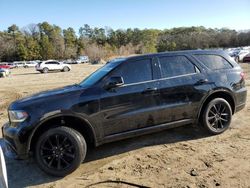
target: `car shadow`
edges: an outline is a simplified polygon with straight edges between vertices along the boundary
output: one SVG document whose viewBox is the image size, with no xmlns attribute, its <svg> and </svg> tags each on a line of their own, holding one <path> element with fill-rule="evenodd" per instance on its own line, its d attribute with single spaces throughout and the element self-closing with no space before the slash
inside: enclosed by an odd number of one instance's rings
<svg viewBox="0 0 250 188">
<path fill-rule="evenodd" d="M 41 74 L 40 72 L 33 72 L 31 73 L 24 73 L 19 74 L 17 73 L 11 75 L 18 76 L 28 75 Z"/>
<path fill-rule="evenodd" d="M 91 166 L 93 161 L 94 162 L 103 164 L 102 160 L 106 160 L 108 157 L 117 155 L 138 149 L 149 146 L 168 144 L 191 140 L 199 139 L 204 138 L 209 136 L 204 130 L 193 126 L 187 126 L 171 129 L 156 133 L 128 139 L 107 144 L 105 144 L 96 148 L 93 148 L 89 150 L 84 163 L 80 166 L 84 166 L 83 168 L 81 167 L 76 171 L 81 170 L 81 174 L 88 173 L 88 171 L 92 171 Z M 59 180 L 59 178 L 52 177 L 44 173 L 38 168 L 33 159 L 28 160 L 24 161 L 20 160 L 10 160 L 10 159 L 6 161 L 8 176 L 9 187 L 14 188 L 32 186 L 53 182 Z"/>
</svg>

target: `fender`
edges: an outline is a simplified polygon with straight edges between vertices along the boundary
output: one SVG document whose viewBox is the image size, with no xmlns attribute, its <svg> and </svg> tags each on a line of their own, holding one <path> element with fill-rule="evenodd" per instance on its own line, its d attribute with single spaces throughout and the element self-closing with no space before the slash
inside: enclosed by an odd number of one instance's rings
<svg viewBox="0 0 250 188">
<path fill-rule="evenodd" d="M 218 88 L 220 89 L 213 90 L 212 89 L 209 93 L 202 101 L 197 114 L 197 122 L 198 122 L 202 108 L 207 99 L 212 95 L 217 93 L 222 92 L 227 94 L 233 99 L 234 105 L 235 103 L 235 97 L 230 90 L 229 90 L 225 88 Z M 234 112 L 235 112 L 235 106 L 234 109 L 231 110 Z"/>
<path fill-rule="evenodd" d="M 97 144 L 97 141 L 96 132 L 94 128 L 91 124 L 87 119 L 82 117 L 81 115 L 69 113 L 62 113 L 61 110 L 59 114 L 59 111 L 53 111 L 55 112 L 51 112 L 45 115 L 39 123 L 35 124 L 34 127 L 35 127 L 32 131 L 28 139 L 27 148 L 27 153 L 29 152 L 31 144 L 32 139 L 38 128 L 42 126 L 45 122 L 50 120 L 54 118 L 66 116 L 70 117 L 74 117 L 80 119 L 86 123 L 90 128 L 93 134 L 94 138 L 93 137 L 95 145 Z M 51 115 L 48 115 L 49 114 Z"/>
</svg>

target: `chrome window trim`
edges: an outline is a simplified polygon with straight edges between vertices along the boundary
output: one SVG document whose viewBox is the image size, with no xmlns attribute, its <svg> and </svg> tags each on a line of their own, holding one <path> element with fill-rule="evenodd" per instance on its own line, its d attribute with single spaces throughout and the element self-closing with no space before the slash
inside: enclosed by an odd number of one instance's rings
<svg viewBox="0 0 250 188">
<path fill-rule="evenodd" d="M 157 79 L 146 81 L 134 83 L 129 84 L 125 84 L 119 87 L 123 87 L 136 85 L 140 84 L 153 82 L 158 81 L 167 80 L 175 78 L 183 77 L 188 76 L 199 74 L 200 73 L 192 73 L 188 74 L 180 75 L 176 76 L 163 78 Z"/>
</svg>

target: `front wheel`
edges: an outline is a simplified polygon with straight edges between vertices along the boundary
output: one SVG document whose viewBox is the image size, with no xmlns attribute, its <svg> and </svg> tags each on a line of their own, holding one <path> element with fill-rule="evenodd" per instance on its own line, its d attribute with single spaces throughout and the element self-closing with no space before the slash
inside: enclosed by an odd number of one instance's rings
<svg viewBox="0 0 250 188">
<path fill-rule="evenodd" d="M 47 68 L 43 68 L 43 71 L 42 72 L 46 74 L 47 72 L 48 74 L 49 69 Z"/>
<path fill-rule="evenodd" d="M 205 109 L 202 115 L 202 123 L 208 132 L 215 135 L 223 132 L 228 129 L 228 128 L 230 125 L 232 117 L 232 110 L 230 105 L 225 99 L 221 98 L 216 98 L 211 101 L 208 104 L 205 108 Z"/>
<path fill-rule="evenodd" d="M 69 67 L 65 66 L 63 69 L 63 72 L 68 72 L 70 70 Z"/>
<path fill-rule="evenodd" d="M 70 128 L 66 127 L 58 127 L 49 130 L 40 136 L 36 145 L 35 153 L 35 157 L 38 165 L 42 170 L 51 175 L 60 177 L 65 176 L 77 169 L 84 159 L 86 155 L 87 147 L 85 140 L 82 135 L 78 132 Z"/>
</svg>

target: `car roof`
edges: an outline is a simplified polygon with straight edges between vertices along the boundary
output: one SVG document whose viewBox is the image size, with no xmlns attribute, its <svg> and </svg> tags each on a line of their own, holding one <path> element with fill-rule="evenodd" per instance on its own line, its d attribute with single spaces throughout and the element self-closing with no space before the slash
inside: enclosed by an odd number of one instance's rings
<svg viewBox="0 0 250 188">
<path fill-rule="evenodd" d="M 49 60 L 43 61 L 43 63 L 55 61 L 58 62 L 60 61 L 55 60 L 51 60 L 53 59 Z"/>
<path fill-rule="evenodd" d="M 225 51 L 221 50 L 184 50 L 180 51 L 170 51 L 166 52 L 154 53 L 142 55 L 137 55 L 124 58 L 123 59 L 124 61 L 133 60 L 137 60 L 146 58 L 150 58 L 155 57 L 167 55 L 200 55 L 204 54 L 218 55 L 225 56 L 228 54 Z"/>
</svg>

